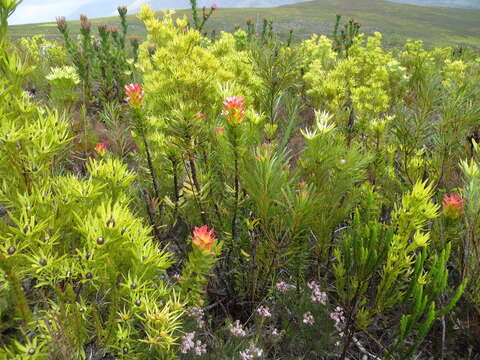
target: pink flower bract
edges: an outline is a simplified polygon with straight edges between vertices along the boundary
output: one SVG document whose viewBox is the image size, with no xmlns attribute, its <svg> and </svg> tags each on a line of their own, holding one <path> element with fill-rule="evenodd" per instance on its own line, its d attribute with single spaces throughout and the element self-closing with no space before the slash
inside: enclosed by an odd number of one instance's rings
<svg viewBox="0 0 480 360">
<path fill-rule="evenodd" d="M 144 92 L 141 84 L 132 83 L 132 84 L 125 85 L 125 90 L 126 96 L 125 100 L 129 105 L 129 106 L 137 108 L 141 107 L 143 103 Z"/>
<path fill-rule="evenodd" d="M 107 149 L 106 145 L 103 143 L 98 143 L 95 147 L 96 152 L 100 154 L 100 155 L 104 155 L 106 153 Z"/>
<path fill-rule="evenodd" d="M 227 118 L 227 122 L 231 125 L 235 125 L 240 124 L 243 120 L 245 112 L 245 99 L 240 96 L 230 96 L 225 99 L 223 103 L 224 107 L 224 111 Z"/>
<path fill-rule="evenodd" d="M 200 250 L 208 252 L 213 255 L 215 253 L 211 251 L 213 246 L 217 240 L 214 234 L 214 230 L 213 226 L 209 231 L 207 225 L 200 227 L 195 227 L 193 233 L 193 237 L 192 242 L 195 247 Z"/>
<path fill-rule="evenodd" d="M 450 218 L 452 219 L 456 219 L 460 217 L 463 213 L 464 211 L 463 206 L 465 199 L 460 197 L 458 194 L 445 194 L 443 200 L 443 211 L 445 216 Z"/>
</svg>

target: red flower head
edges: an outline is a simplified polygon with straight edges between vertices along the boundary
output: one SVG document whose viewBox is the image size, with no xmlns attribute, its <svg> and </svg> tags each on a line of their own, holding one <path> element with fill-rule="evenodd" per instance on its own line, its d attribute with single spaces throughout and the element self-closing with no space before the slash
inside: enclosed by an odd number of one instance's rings
<svg viewBox="0 0 480 360">
<path fill-rule="evenodd" d="M 214 255 L 215 253 L 211 251 L 212 247 L 216 242 L 217 240 L 214 234 L 214 228 L 208 229 L 207 224 L 199 228 L 197 227 L 194 228 L 193 235 L 192 243 L 196 246 L 196 248 L 203 252 L 204 251 L 209 252 L 209 254 Z"/>
<path fill-rule="evenodd" d="M 135 84 L 131 84 L 125 85 L 125 92 L 127 96 L 126 95 L 125 101 L 132 107 L 137 108 L 141 107 L 143 102 L 144 92 L 141 84 Z"/>
<path fill-rule="evenodd" d="M 211 9 L 213 10 L 217 9 L 217 5 L 218 4 L 214 3 L 211 5 Z"/>
<path fill-rule="evenodd" d="M 103 156 L 106 153 L 107 149 L 106 145 L 103 143 L 98 143 L 95 148 L 96 152 L 99 154 Z"/>
<path fill-rule="evenodd" d="M 195 118 L 199 120 L 203 120 L 207 118 L 207 115 L 201 112 L 199 112 L 195 114 Z"/>
<path fill-rule="evenodd" d="M 217 135 L 219 136 L 223 135 L 224 129 L 223 127 L 217 127 L 216 130 Z"/>
<path fill-rule="evenodd" d="M 460 197 L 458 194 L 445 194 L 443 200 L 443 212 L 445 216 L 452 219 L 456 219 L 460 217 L 463 213 L 463 211 L 464 213 L 463 206 L 465 199 Z"/>
<path fill-rule="evenodd" d="M 223 101 L 224 109 L 225 113 L 227 117 L 227 122 L 231 125 L 235 125 L 240 124 L 243 120 L 245 112 L 245 99 L 240 96 L 229 96 Z"/>
</svg>

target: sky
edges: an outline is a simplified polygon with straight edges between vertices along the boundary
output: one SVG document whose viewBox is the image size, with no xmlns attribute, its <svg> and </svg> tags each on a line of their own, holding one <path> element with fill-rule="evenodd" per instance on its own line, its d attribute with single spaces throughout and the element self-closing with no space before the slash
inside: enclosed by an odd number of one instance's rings
<svg viewBox="0 0 480 360">
<path fill-rule="evenodd" d="M 56 16 L 62 15 L 65 16 L 69 16 L 75 12 L 75 11 L 83 6 L 91 4 L 99 0 L 40 0 L 24 0 L 24 2 L 18 7 L 16 11 L 9 20 L 9 24 L 21 24 L 41 22 L 51 22 L 55 20 Z"/>
<path fill-rule="evenodd" d="M 78 19 L 79 14 L 84 12 L 90 17 L 111 16 L 117 14 L 116 9 L 118 4 L 127 5 L 131 12 L 140 8 L 141 4 L 151 2 L 144 0 L 53 0 L 24 0 L 19 6 L 16 11 L 9 20 L 9 24 L 23 24 L 47 22 L 54 22 L 57 16 L 64 16 L 68 19 Z M 167 1 L 169 3 L 179 3 L 179 0 Z"/>
<path fill-rule="evenodd" d="M 54 22 L 57 16 L 65 16 L 68 20 L 77 19 L 82 12 L 92 18 L 116 15 L 116 11 L 117 5 L 125 5 L 129 8 L 129 12 L 132 13 L 139 9 L 142 3 L 151 3 L 154 9 L 158 10 L 172 8 L 189 8 L 189 0 L 83 0 L 24 0 L 9 20 L 9 24 L 23 24 L 47 22 Z M 214 2 L 220 7 L 269 7 L 304 1 L 307 0 L 198 0 L 199 6 L 209 6 Z"/>
<path fill-rule="evenodd" d="M 22 24 L 46 22 L 54 22 L 57 16 L 64 16 L 68 19 L 78 19 L 80 13 L 84 13 L 92 18 L 116 15 L 116 8 L 118 4 L 127 5 L 130 13 L 138 9 L 143 2 L 151 3 L 156 10 L 168 8 L 187 8 L 190 0 L 80 0 L 24 0 L 9 20 L 9 24 Z M 214 2 L 220 7 L 266 7 L 282 5 L 307 0 L 199 0 L 199 5 L 209 5 Z M 389 0 L 391 1 L 402 2 L 426 5 L 441 5 L 445 6 L 479 8 L 480 6 L 480 0 Z"/>
</svg>

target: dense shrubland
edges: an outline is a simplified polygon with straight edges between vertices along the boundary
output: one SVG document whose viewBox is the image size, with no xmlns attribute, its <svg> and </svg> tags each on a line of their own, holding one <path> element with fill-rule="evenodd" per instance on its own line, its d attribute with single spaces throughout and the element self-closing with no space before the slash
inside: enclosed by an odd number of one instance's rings
<svg viewBox="0 0 480 360">
<path fill-rule="evenodd" d="M 162 19 L 146 6 L 139 12 L 149 34 L 145 42 L 129 34 L 125 7 L 119 7 L 122 29 L 99 25 L 96 33 L 85 15 L 81 20 L 81 35 L 73 39 L 64 17 L 57 20 L 64 43 L 51 43 L 38 36 L 12 44 L 7 37 L 7 19 L 19 2 L 15 0 L 0 0 L 0 175 L 0 357 L 7 359 L 175 359 L 354 359 L 473 358 L 480 353 L 478 338 L 480 312 L 480 150 L 478 146 L 480 118 L 480 54 L 461 48 L 425 49 L 420 41 L 408 41 L 402 49 L 386 52 L 379 33 L 366 39 L 353 19 L 342 26 L 339 15 L 332 39 L 317 35 L 298 44 L 278 41 L 268 20 L 258 28 L 250 19 L 233 33 L 203 34 L 201 30 L 216 8 L 199 10 L 192 0 L 192 21 L 164 12 Z"/>
</svg>

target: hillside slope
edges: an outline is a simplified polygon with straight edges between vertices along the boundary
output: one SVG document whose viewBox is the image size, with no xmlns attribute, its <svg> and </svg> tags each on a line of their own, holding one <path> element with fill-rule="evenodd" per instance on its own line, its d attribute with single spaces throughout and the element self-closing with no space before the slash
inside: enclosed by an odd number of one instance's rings
<svg viewBox="0 0 480 360">
<path fill-rule="evenodd" d="M 462 44 L 480 48 L 480 10 L 474 10 L 434 7 L 426 7 L 404 4 L 382 0 L 317 0 L 274 8 L 218 9 L 209 23 L 209 28 L 219 30 L 226 29 L 230 30 L 237 24 L 243 24 L 246 18 L 251 18 L 258 23 L 264 16 L 274 20 L 276 29 L 285 35 L 290 29 L 294 29 L 296 38 L 301 39 L 308 37 L 313 33 L 331 34 L 336 13 L 354 17 L 364 24 L 363 31 L 369 34 L 380 30 L 385 36 L 385 44 L 393 46 L 401 44 L 408 38 L 423 39 L 429 46 L 456 45 Z M 12 26 L 11 33 L 13 37 L 29 36 L 40 33 L 50 38 L 60 38 L 54 23 L 30 25 Z M 145 30 L 142 23 L 132 14 L 130 32 L 145 36 Z M 94 23 L 100 23 L 117 24 L 117 18 L 94 19 Z M 71 28 L 78 31 L 78 22 L 71 22 Z M 186 10 L 177 12 L 179 15 L 190 14 Z"/>
<path fill-rule="evenodd" d="M 389 1 L 412 4 L 416 5 L 429 6 L 443 6 L 448 7 L 465 8 L 480 9 L 480 1 L 476 0 L 387 0 Z"/>
</svg>

